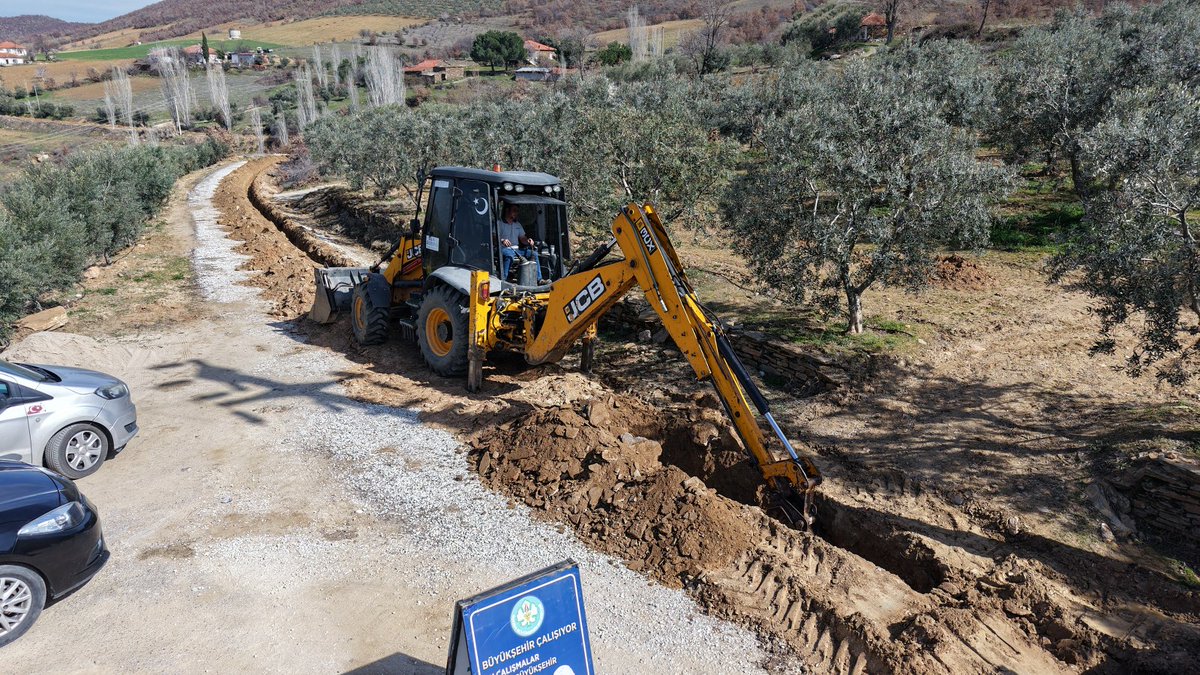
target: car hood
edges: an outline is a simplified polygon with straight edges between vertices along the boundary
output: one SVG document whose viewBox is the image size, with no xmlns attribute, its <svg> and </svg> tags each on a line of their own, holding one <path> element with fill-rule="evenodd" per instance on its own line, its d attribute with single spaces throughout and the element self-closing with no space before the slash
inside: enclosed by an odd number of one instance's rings
<svg viewBox="0 0 1200 675">
<path fill-rule="evenodd" d="M 30 465 L 9 461 L 0 461 L 0 524 L 18 523 L 23 524 L 59 506 L 62 502 L 61 485 L 47 473 Z"/>
<path fill-rule="evenodd" d="M 119 379 L 101 372 L 78 368 L 54 365 L 34 364 L 47 370 L 61 378 L 61 382 L 38 382 L 33 387 L 44 391 L 49 388 L 58 387 L 65 388 L 75 393 L 84 394 L 92 392 L 99 388 L 121 383 Z"/>
</svg>

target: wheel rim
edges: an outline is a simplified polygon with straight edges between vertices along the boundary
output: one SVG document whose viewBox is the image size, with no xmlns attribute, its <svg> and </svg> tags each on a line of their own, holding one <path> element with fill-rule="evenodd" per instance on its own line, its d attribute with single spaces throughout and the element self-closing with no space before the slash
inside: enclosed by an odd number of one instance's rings
<svg viewBox="0 0 1200 675">
<path fill-rule="evenodd" d="M 444 357 L 450 353 L 453 342 L 453 327 L 448 313 L 441 307 L 432 308 L 426 319 L 425 332 L 431 352 L 440 357 Z"/>
<path fill-rule="evenodd" d="M 4 636 L 19 627 L 27 617 L 32 608 L 33 598 L 32 590 L 23 580 L 11 577 L 0 577 L 0 637 Z"/>
<path fill-rule="evenodd" d="M 99 434 L 91 430 L 83 430 L 72 436 L 67 444 L 65 456 L 68 465 L 78 471 L 85 471 L 95 465 L 100 459 L 103 449 L 103 441 Z"/>
<path fill-rule="evenodd" d="M 360 327 L 365 326 L 365 304 L 362 297 L 354 297 L 354 317 L 356 325 Z"/>
</svg>

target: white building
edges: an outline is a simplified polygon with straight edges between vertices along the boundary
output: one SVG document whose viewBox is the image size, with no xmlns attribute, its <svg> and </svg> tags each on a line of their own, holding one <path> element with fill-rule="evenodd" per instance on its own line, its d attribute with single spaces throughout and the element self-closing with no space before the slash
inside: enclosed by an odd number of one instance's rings
<svg viewBox="0 0 1200 675">
<path fill-rule="evenodd" d="M 20 45 L 10 41 L 0 42 L 0 66 L 19 65 L 26 63 L 28 60 L 28 53 L 27 49 Z"/>
</svg>

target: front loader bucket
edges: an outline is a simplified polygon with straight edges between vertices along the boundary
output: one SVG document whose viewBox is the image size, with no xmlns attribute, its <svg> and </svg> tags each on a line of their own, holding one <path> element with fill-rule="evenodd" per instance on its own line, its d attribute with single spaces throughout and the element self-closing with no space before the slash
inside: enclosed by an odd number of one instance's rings
<svg viewBox="0 0 1200 675">
<path fill-rule="evenodd" d="M 339 312 L 350 308 L 354 287 L 366 279 L 369 272 L 368 268 L 331 267 L 315 269 L 315 297 L 308 317 L 315 322 L 325 324 L 335 321 Z"/>
</svg>

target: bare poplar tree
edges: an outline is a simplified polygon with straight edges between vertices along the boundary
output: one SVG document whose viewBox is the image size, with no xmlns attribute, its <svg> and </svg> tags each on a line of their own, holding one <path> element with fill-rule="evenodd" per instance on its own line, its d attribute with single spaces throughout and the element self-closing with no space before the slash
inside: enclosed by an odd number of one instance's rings
<svg viewBox="0 0 1200 675">
<path fill-rule="evenodd" d="M 335 43 L 332 47 L 331 61 L 332 67 L 332 83 L 335 89 L 341 85 L 340 77 L 340 66 L 342 59 L 339 46 Z"/>
<path fill-rule="evenodd" d="M 314 43 L 313 48 L 313 55 L 312 66 L 315 72 L 318 86 L 323 89 L 327 86 L 327 75 L 323 59 L 322 51 L 320 45 Z"/>
<path fill-rule="evenodd" d="M 151 50 L 151 60 L 162 81 L 161 87 L 166 106 L 178 131 L 191 126 L 191 113 L 193 101 L 190 78 L 182 52 L 175 46 Z"/>
<path fill-rule="evenodd" d="M 276 114 L 276 136 L 280 147 L 286 147 L 290 145 L 289 131 L 288 129 L 285 111 L 281 111 Z"/>
<path fill-rule="evenodd" d="M 296 110 L 298 124 L 297 125 L 299 133 L 302 133 L 310 121 L 304 106 L 298 103 Z"/>
<path fill-rule="evenodd" d="M 647 32 L 645 22 L 640 16 L 639 8 L 636 4 L 627 9 L 626 18 L 629 45 L 632 53 L 632 62 L 638 62 L 646 60 L 648 54 L 647 43 Z"/>
<path fill-rule="evenodd" d="M 133 130 L 134 124 L 133 114 L 134 114 L 132 87 L 127 72 L 123 69 L 114 66 L 111 82 L 113 90 L 113 96 L 118 110 L 125 125 Z M 106 91 L 109 84 L 106 83 Z"/>
<path fill-rule="evenodd" d="M 258 149 L 258 154 L 263 154 L 265 151 L 265 147 L 263 129 L 261 117 L 258 107 L 252 107 L 249 112 L 251 125 L 255 131 Z"/>
<path fill-rule="evenodd" d="M 389 49 L 382 47 L 374 47 L 367 52 L 366 79 L 370 103 L 375 106 L 403 103 L 404 99 L 404 92 L 403 69 L 395 55 Z"/>
<path fill-rule="evenodd" d="M 214 66 L 206 63 L 206 72 L 211 104 L 220 114 L 222 123 L 232 132 L 233 121 L 224 71 L 220 66 Z"/>
<path fill-rule="evenodd" d="M 303 64 L 294 71 L 297 90 L 297 107 L 303 110 L 303 114 L 297 116 L 301 121 L 301 128 L 318 118 L 313 85 L 312 74 L 307 64 Z"/>
<path fill-rule="evenodd" d="M 117 115 L 116 106 L 114 102 L 111 90 L 111 83 L 106 81 L 104 85 L 104 107 L 110 128 L 116 128 Z"/>
</svg>

